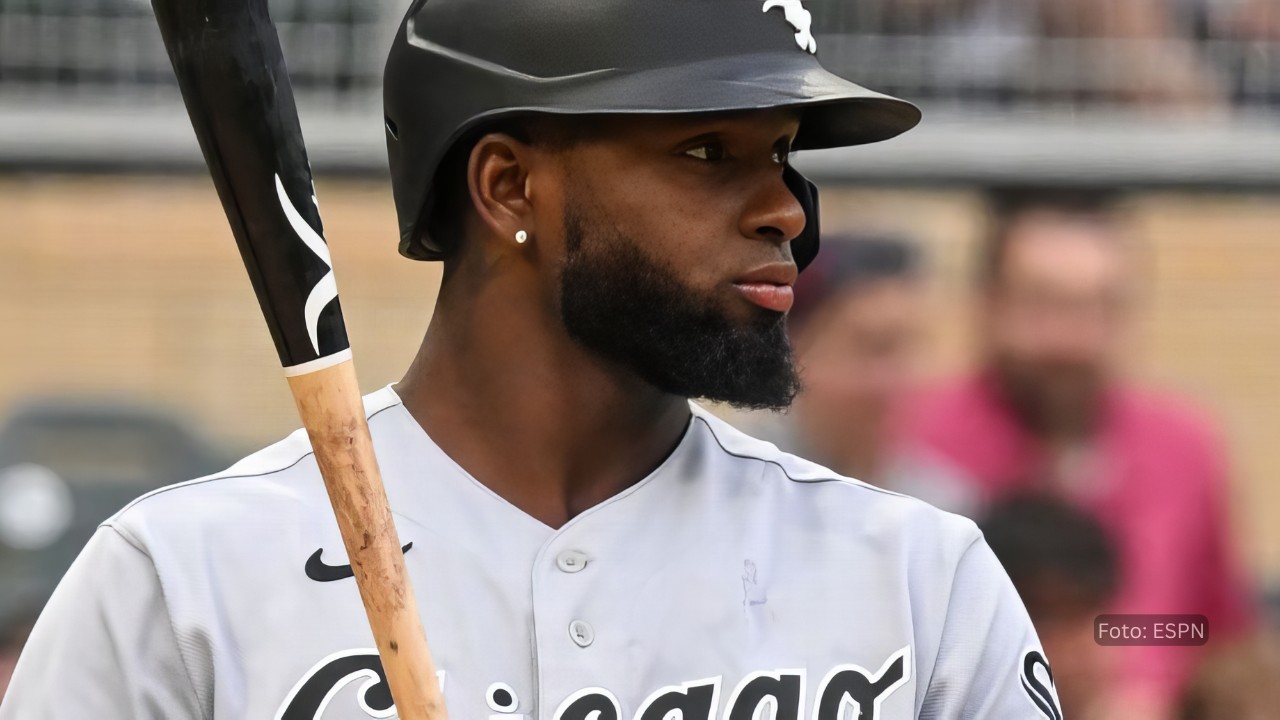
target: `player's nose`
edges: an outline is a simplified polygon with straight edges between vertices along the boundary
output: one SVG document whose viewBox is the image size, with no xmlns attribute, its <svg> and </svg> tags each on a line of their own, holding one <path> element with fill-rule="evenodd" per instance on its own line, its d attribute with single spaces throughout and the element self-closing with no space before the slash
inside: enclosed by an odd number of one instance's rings
<svg viewBox="0 0 1280 720">
<path fill-rule="evenodd" d="M 761 178 L 741 218 L 741 231 L 744 236 L 772 241 L 779 244 L 789 242 L 801 234 L 807 222 L 805 211 L 799 200 L 786 184 L 780 172 L 771 172 Z"/>
</svg>

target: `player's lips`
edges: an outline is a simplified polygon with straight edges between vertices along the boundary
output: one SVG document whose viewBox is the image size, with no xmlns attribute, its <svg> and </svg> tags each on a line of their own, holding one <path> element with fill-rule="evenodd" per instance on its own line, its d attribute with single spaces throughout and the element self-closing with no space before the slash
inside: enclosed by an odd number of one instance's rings
<svg viewBox="0 0 1280 720">
<path fill-rule="evenodd" d="M 794 292 L 793 287 L 799 271 L 793 263 L 776 263 L 755 269 L 736 279 L 732 284 L 748 300 L 764 308 L 781 313 L 789 311 L 794 301 Z"/>
</svg>

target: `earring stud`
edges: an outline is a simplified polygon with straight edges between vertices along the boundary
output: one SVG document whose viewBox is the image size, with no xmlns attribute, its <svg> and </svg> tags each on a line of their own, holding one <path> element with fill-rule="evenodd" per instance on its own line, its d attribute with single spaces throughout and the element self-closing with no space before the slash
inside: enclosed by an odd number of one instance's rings
<svg viewBox="0 0 1280 720">
<path fill-rule="evenodd" d="M 526 243 L 528 239 L 528 235 L 526 231 L 520 229 L 515 235 L 516 242 L 520 244 Z"/>
</svg>

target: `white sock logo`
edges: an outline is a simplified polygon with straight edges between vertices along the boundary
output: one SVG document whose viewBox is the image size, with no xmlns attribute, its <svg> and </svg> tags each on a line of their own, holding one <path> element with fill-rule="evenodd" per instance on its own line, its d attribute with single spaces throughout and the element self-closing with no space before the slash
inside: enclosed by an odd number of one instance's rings
<svg viewBox="0 0 1280 720">
<path fill-rule="evenodd" d="M 279 201 L 289 223 L 302 242 L 325 263 L 330 271 L 319 280 L 310 293 L 305 304 L 304 315 L 310 340 L 317 355 L 321 354 L 318 344 L 318 323 L 320 314 L 327 305 L 337 298 L 338 292 L 329 249 L 322 237 L 303 219 L 289 199 L 278 174 L 275 180 Z"/>
<path fill-rule="evenodd" d="M 782 8 L 786 19 L 796 30 L 795 38 L 799 47 L 811 53 L 816 53 L 816 41 L 811 32 L 812 20 L 811 13 L 803 7 L 802 0 L 765 0 L 763 7 L 763 13 L 775 8 Z"/>
</svg>

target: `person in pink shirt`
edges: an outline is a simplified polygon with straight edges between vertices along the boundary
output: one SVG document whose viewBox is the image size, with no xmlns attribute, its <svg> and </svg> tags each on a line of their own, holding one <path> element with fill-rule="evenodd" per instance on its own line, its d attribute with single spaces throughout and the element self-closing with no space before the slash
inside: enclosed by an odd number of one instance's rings
<svg viewBox="0 0 1280 720">
<path fill-rule="evenodd" d="M 1004 497 L 1029 490 L 1053 493 L 1094 514 L 1111 536 L 1119 561 L 1119 586 L 1110 611 L 1120 613 L 1207 615 L 1210 647 L 1223 646 L 1253 623 L 1253 599 L 1233 546 L 1228 508 L 1229 472 L 1223 446 L 1202 414 L 1177 398 L 1138 387 L 1120 373 L 1120 358 L 1138 269 L 1135 244 L 1126 234 L 1123 219 L 1107 197 L 1093 193 L 1020 191 L 995 195 L 994 222 L 982 259 L 980 336 L 983 362 L 978 372 L 924 392 L 911 406 L 905 430 L 909 447 L 963 479 L 970 496 L 967 509 L 977 513 Z M 1107 718 L 1169 718 L 1178 692 L 1194 670 L 1201 649 L 1189 647 L 1112 647 L 1115 691 Z M 928 500 L 927 483 L 915 489 Z"/>
</svg>

